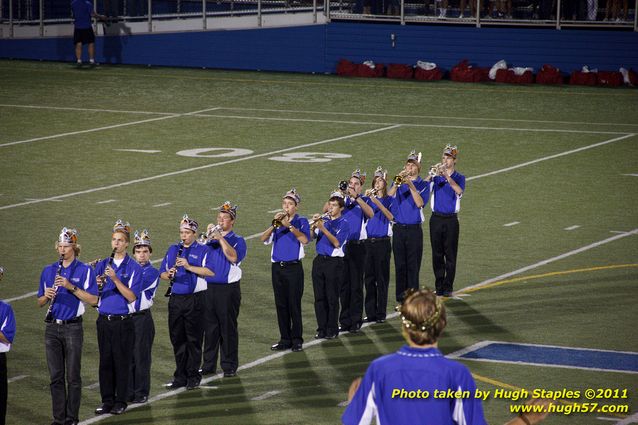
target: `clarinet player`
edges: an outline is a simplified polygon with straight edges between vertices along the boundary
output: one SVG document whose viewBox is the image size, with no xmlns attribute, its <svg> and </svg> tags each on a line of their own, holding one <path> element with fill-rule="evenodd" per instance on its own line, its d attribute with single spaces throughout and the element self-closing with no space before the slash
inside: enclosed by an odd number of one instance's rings
<svg viewBox="0 0 638 425">
<path fill-rule="evenodd" d="M 98 301 L 96 279 L 92 268 L 76 259 L 80 253 L 80 246 L 77 240 L 77 230 L 65 228 L 61 230 L 55 245 L 59 260 L 43 269 L 38 292 L 38 306 L 43 307 L 49 305 L 45 328 L 45 350 L 50 379 L 50 388 L 52 403 L 53 424 L 70 425 L 78 423 L 82 384 L 81 377 L 81 359 L 83 343 L 83 330 L 82 317 L 85 311 L 84 303 L 95 306 Z"/>
</svg>

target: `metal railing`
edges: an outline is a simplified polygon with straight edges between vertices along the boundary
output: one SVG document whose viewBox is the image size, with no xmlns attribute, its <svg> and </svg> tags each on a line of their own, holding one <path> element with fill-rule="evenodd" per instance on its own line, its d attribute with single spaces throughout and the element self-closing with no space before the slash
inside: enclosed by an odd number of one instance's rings
<svg viewBox="0 0 638 425">
<path fill-rule="evenodd" d="M 613 29 L 638 31 L 638 0 L 309 0 L 93 0 L 96 12 L 110 17 L 110 21 L 127 22 L 146 22 L 145 31 L 152 32 L 156 21 L 188 19 L 201 19 L 201 29 L 208 29 L 210 18 L 255 15 L 257 28 L 262 25 L 264 15 L 277 14 L 312 13 L 314 23 L 320 14 L 324 20 L 364 21 L 443 24 L 482 26 L 534 26 L 559 28 L 566 27 L 604 27 Z M 13 38 L 14 26 L 38 26 L 40 36 L 44 36 L 47 25 L 72 23 L 69 0 L 0 0 L 0 24 L 9 27 L 8 36 Z"/>
</svg>

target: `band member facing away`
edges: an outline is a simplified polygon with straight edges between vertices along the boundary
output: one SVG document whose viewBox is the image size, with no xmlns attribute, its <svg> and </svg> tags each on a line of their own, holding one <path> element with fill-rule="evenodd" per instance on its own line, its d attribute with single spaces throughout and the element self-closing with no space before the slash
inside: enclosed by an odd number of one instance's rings
<svg viewBox="0 0 638 425">
<path fill-rule="evenodd" d="M 7 363 L 6 354 L 11 348 L 15 336 L 16 328 L 16 323 L 14 313 L 11 306 L 4 301 L 0 300 L 0 425 L 4 425 L 6 418 L 8 390 Z M 4 268 L 0 266 L 0 282 L 4 275 Z"/>
<path fill-rule="evenodd" d="M 130 238 L 130 225 L 118 219 L 113 228 L 111 242 L 112 256 L 97 263 L 95 268 L 98 284 L 101 288 L 98 306 L 97 332 L 100 357 L 99 368 L 99 377 L 102 405 L 95 410 L 97 415 L 106 413 L 123 414 L 127 407 L 130 366 L 132 360 L 135 335 L 132 314 L 135 310 L 135 301 L 141 296 L 143 268 L 127 254 Z"/>
<path fill-rule="evenodd" d="M 394 218 L 392 246 L 394 257 L 396 280 L 396 301 L 401 301 L 407 288 L 418 289 L 419 283 L 419 274 L 423 249 L 423 233 L 421 225 L 424 219 L 422 211 L 429 194 L 429 185 L 419 175 L 421 168 L 421 154 L 412 151 L 408 157 L 403 169 L 395 179 L 401 182 L 393 183 L 387 194 L 393 198 L 390 210 Z"/>
<path fill-rule="evenodd" d="M 211 252 L 209 261 L 215 274 L 211 277 L 206 277 L 207 287 L 205 292 L 204 329 L 204 347 L 202 373 L 209 374 L 216 372 L 218 357 L 220 357 L 220 366 L 224 373 L 224 377 L 233 377 L 237 375 L 238 361 L 238 318 L 241 299 L 240 282 L 242 275 L 240 264 L 247 254 L 247 248 L 244 238 L 234 233 L 233 229 L 237 215 L 237 205 L 233 206 L 227 201 L 220 208 L 217 218 L 217 225 L 209 225 L 207 231 L 208 235 L 207 246 Z"/>
<path fill-rule="evenodd" d="M 312 219 L 311 236 L 316 237 L 316 250 L 317 254 L 313 262 L 312 273 L 315 313 L 317 321 L 317 331 L 315 338 L 321 338 L 332 339 L 338 337 L 339 289 L 344 278 L 345 269 L 344 260 L 344 249 L 349 233 L 350 226 L 342 214 L 345 205 L 343 195 L 339 192 L 334 192 L 328 200 L 328 213 L 323 216 L 315 214 Z"/>
<path fill-rule="evenodd" d="M 168 317 L 169 333 L 175 356 L 176 366 L 172 382 L 166 385 L 167 388 L 174 389 L 186 386 L 188 390 L 198 388 L 201 380 L 199 366 L 202 356 L 202 342 L 205 301 L 205 293 L 207 286 L 205 278 L 214 275 L 212 267 L 207 263 L 210 252 L 206 246 L 196 242 L 197 222 L 184 215 L 180 223 L 179 231 L 180 235 L 180 242 L 169 247 L 160 267 L 161 279 L 172 282 L 168 307 Z"/>
<path fill-rule="evenodd" d="M 390 268 L 392 226 L 393 216 L 389 210 L 392 200 L 387 194 L 386 171 L 381 167 L 377 167 L 372 183 L 373 188 L 368 190 L 369 199 L 368 203 L 374 212 L 374 216 L 366 222 L 367 239 L 365 275 L 364 279 L 366 292 L 365 299 L 365 308 L 366 316 L 364 321 L 381 323 L 385 321 L 386 315 Z"/>
<path fill-rule="evenodd" d="M 151 309 L 159 281 L 159 271 L 151 265 L 152 248 L 150 236 L 145 228 L 142 232 L 135 231 L 133 251 L 134 258 L 142 268 L 142 283 L 140 296 L 135 302 L 135 311 L 132 319 L 135 330 L 135 340 L 133 350 L 133 360 L 131 364 L 128 399 L 133 403 L 143 403 L 147 402 L 150 390 L 151 353 L 155 334 L 155 329 Z"/>
<path fill-rule="evenodd" d="M 376 415 L 376 424 L 411 425 L 428 417 L 428 423 L 437 424 L 453 424 L 486 425 L 480 399 L 473 397 L 476 386 L 471 374 L 465 365 L 445 358 L 437 347 L 437 342 L 446 324 L 446 311 L 441 299 L 429 290 L 416 290 L 408 289 L 404 295 L 404 302 L 398 308 L 402 322 L 402 334 L 407 343 L 395 353 L 378 358 L 370 364 L 356 393 L 342 416 L 342 422 L 347 425 L 354 424 L 370 424 Z M 432 397 L 416 400 L 398 397 L 392 389 L 429 391 L 430 395 L 436 390 L 469 391 L 470 397 L 453 399 L 439 399 Z"/>
<path fill-rule="evenodd" d="M 91 267 L 79 261 L 80 247 L 77 241 L 77 230 L 64 227 L 61 231 L 55 245 L 59 260 L 43 269 L 40 279 L 37 302 L 40 307 L 49 305 L 45 328 L 45 344 L 47 364 L 49 369 L 52 404 L 53 424 L 78 424 L 82 389 L 81 370 L 81 360 L 83 344 L 83 326 L 82 321 L 85 308 L 83 302 L 95 306 L 98 301 L 98 291 L 95 275 Z"/>
<path fill-rule="evenodd" d="M 271 350 L 282 350 L 291 349 L 296 352 L 303 350 L 303 330 L 301 306 L 302 297 L 304 290 L 304 273 L 301 259 L 305 257 L 304 246 L 310 241 L 310 227 L 307 219 L 297 214 L 301 198 L 294 187 L 284 195 L 282 202 L 283 211 L 276 215 L 271 226 L 261 235 L 261 240 L 266 244 L 272 244 L 271 257 L 271 274 L 280 338 L 278 342 L 271 346 Z"/>
<path fill-rule="evenodd" d="M 456 171 L 455 167 L 457 159 L 458 151 L 456 146 L 448 145 L 444 148 L 440 167 L 432 172 L 431 194 L 430 205 L 432 212 L 430 219 L 430 237 L 432 252 L 432 261 L 437 295 L 448 297 L 452 295 L 456 268 L 459 234 L 459 223 L 457 215 L 460 209 L 460 201 L 465 189 L 465 176 Z"/>
<path fill-rule="evenodd" d="M 340 330 L 355 333 L 359 331 L 361 327 L 363 314 L 363 300 L 364 272 L 366 253 L 365 241 L 367 237 L 366 228 L 366 221 L 373 216 L 374 210 L 367 204 L 368 198 L 360 196 L 366 175 L 358 169 L 353 172 L 349 181 L 343 214 L 350 227 L 348 241 L 344 249 L 345 276 L 340 291 L 341 312 L 339 316 Z"/>
</svg>

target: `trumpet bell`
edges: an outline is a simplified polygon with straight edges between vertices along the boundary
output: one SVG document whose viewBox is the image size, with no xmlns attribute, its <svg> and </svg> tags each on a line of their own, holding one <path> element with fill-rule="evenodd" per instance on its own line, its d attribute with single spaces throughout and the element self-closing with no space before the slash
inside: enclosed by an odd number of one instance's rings
<svg viewBox="0 0 638 425">
<path fill-rule="evenodd" d="M 272 220 L 272 226 L 276 229 L 282 226 L 283 225 L 281 220 L 276 218 Z"/>
</svg>

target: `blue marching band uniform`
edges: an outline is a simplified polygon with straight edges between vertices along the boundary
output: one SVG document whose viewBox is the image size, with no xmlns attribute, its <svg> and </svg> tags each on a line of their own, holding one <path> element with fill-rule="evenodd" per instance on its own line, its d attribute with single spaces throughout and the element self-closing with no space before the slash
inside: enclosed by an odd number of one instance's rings
<svg viewBox="0 0 638 425">
<path fill-rule="evenodd" d="M 238 208 L 227 202 L 220 208 L 220 217 L 228 213 L 230 228 L 210 225 L 204 238 L 185 243 L 182 229 L 196 234 L 199 224 L 185 215 L 180 223 L 180 242 L 169 247 L 158 270 L 148 260 L 141 265 L 127 254 L 131 226 L 118 219 L 112 233 L 123 235 L 121 243 L 112 241 L 113 255 L 90 266 L 72 257 L 44 267 L 37 296 L 49 309 L 45 335 L 54 423 L 77 424 L 81 392 L 80 364 L 83 336 L 82 318 L 86 303 L 98 308 L 97 331 L 100 356 L 99 376 L 102 404 L 95 413 L 124 413 L 128 403 L 147 403 L 150 391 L 151 354 L 155 331 L 151 308 L 161 279 L 170 280 L 168 311 L 169 332 L 177 367 L 167 388 L 198 388 L 202 375 L 216 373 L 218 360 L 225 377 L 235 377 L 239 366 L 237 321 L 241 300 L 241 263 L 247 254 L 246 240 L 232 231 Z M 280 339 L 271 349 L 301 351 L 304 340 L 301 307 L 304 285 L 303 261 L 305 244 L 316 239 L 316 255 L 311 266 L 317 338 L 335 339 L 341 331 L 357 332 L 363 321 L 383 323 L 386 317 L 391 256 L 393 252 L 396 272 L 396 300 L 401 301 L 406 290 L 418 288 L 423 246 L 423 207 L 430 202 L 430 238 L 437 296 L 452 296 L 458 247 L 460 200 L 465 189 L 465 177 L 453 168 L 447 175 L 443 164 L 433 166 L 425 179 L 421 177 L 421 155 L 411 151 L 404 170 L 388 185 L 385 169 L 376 168 L 372 188 L 363 195 L 347 196 L 342 189 L 330 195 L 328 213 L 311 221 L 295 212 L 301 198 L 294 188 L 282 197 L 295 202 L 291 216 L 279 216 L 261 238 L 271 248 L 272 281 Z M 407 424 L 424 414 L 438 424 L 439 412 L 453 410 L 457 423 L 472 423 L 473 415 L 482 416 L 480 403 L 465 402 L 458 406 L 436 400 L 419 403 L 403 400 L 405 417 L 387 417 L 374 400 L 390 397 L 390 387 L 430 390 L 436 388 L 475 389 L 468 370 L 461 365 L 447 367 L 445 377 L 435 373 L 446 360 L 436 348 L 422 352 L 407 346 L 397 352 L 374 361 L 366 373 L 362 385 L 343 418 L 344 423 L 366 423 L 363 418 L 377 416 L 379 423 Z M 6 413 L 6 358 L 15 334 L 15 318 L 9 304 L 0 302 L 0 421 Z M 77 231 L 64 228 L 58 239 L 59 245 L 69 244 L 78 254 Z M 135 231 L 133 247 L 151 250 L 150 234 Z M 449 157 L 455 163 L 459 149 L 448 145 L 443 151 L 443 162 Z M 357 169 L 351 175 L 363 184 L 366 175 Z M 422 381 L 401 382 L 405 376 L 423 376 Z M 371 217 L 364 213 L 362 204 L 373 211 Z M 425 358 L 429 361 L 412 364 L 415 358 Z M 53 297 L 47 288 L 55 288 Z M 383 386 L 375 387 L 380 378 Z"/>
</svg>

